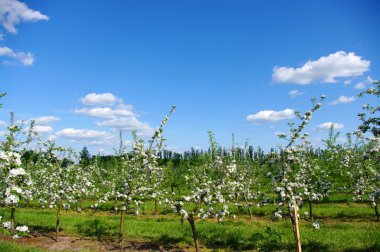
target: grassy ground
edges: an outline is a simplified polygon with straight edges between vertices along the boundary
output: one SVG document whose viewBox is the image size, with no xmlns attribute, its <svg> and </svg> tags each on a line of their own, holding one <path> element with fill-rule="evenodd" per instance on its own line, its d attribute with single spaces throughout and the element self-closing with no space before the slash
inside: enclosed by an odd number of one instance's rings
<svg viewBox="0 0 380 252">
<path fill-rule="evenodd" d="M 6 241 L 0 240 L 0 251 L 19 252 L 42 252 L 43 250 L 41 249 L 29 246 L 23 246 L 19 244 L 12 241 Z"/>
<path fill-rule="evenodd" d="M 305 219 L 301 221 L 301 237 L 304 251 L 380 251 L 380 223 L 375 221 L 373 210 L 368 204 L 346 203 L 323 203 L 314 205 L 314 215 L 321 225 L 319 230 L 312 228 L 311 222 Z M 289 219 L 279 221 L 272 221 L 271 217 L 274 207 L 270 205 L 254 209 L 255 218 L 252 222 L 244 215 L 218 223 L 214 220 L 200 221 L 196 223 L 199 231 L 199 237 L 204 250 L 266 250 L 270 251 L 277 250 L 294 250 L 294 240 Z M 169 249 L 174 246 L 186 249 L 192 246 L 192 233 L 188 223 L 182 223 L 177 215 L 171 214 L 164 214 L 152 215 L 153 204 L 149 204 L 145 214 L 135 217 L 130 215 L 125 218 L 125 236 L 127 241 L 136 241 L 160 244 Z M 62 212 L 62 234 L 78 237 L 85 237 L 97 240 L 116 240 L 119 224 L 119 216 L 109 211 L 95 211 L 87 209 L 79 213 L 72 211 Z M 16 222 L 23 225 L 28 225 L 32 231 L 48 234 L 54 231 L 55 217 L 55 210 L 32 209 L 16 210 Z M 9 242 L 0 241 L 0 251 L 40 251 L 21 247 Z M 0 213 L 5 219 L 9 219 L 9 209 L 0 209 Z M 231 208 L 232 214 L 237 214 L 237 209 Z M 308 210 L 307 205 L 301 212 Z M 84 208 L 91 204 L 86 202 Z"/>
</svg>

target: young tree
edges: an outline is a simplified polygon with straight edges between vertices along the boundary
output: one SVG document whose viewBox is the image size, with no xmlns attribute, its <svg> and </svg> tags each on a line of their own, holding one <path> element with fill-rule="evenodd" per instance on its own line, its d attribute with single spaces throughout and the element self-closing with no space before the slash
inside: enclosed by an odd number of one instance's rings
<svg viewBox="0 0 380 252">
<path fill-rule="evenodd" d="M 225 196 L 230 194 L 231 190 L 228 189 L 230 176 L 235 173 L 237 168 L 235 162 L 225 163 L 220 155 L 217 151 L 217 146 L 213 134 L 209 131 L 210 146 L 210 153 L 205 164 L 197 166 L 191 166 L 185 178 L 187 186 L 191 190 L 190 194 L 183 196 L 179 199 L 174 195 L 170 198 L 168 200 L 177 213 L 181 215 L 182 219 L 188 221 L 191 227 L 195 248 L 197 252 L 201 251 L 200 250 L 198 234 L 196 227 L 196 221 L 202 219 L 214 216 L 220 221 L 229 213 L 227 203 L 229 198 Z M 218 210 L 219 204 L 224 204 L 222 208 Z"/>
<path fill-rule="evenodd" d="M 358 169 L 356 183 L 357 190 L 356 197 L 361 200 L 365 194 L 369 193 L 369 199 L 375 211 L 377 221 L 380 221 L 378 206 L 380 197 L 380 124 L 380 105 L 377 103 L 376 105 L 372 106 L 368 104 L 363 105 L 363 112 L 358 114 L 359 117 L 362 123 L 359 127 L 359 132 L 356 133 L 362 136 L 367 142 L 365 147 L 365 151 Z M 380 81 L 375 81 L 372 86 L 364 92 L 360 93 L 358 97 L 362 97 L 367 94 L 368 95 L 375 96 L 377 99 L 380 98 Z"/>
<path fill-rule="evenodd" d="M 248 144 L 246 143 L 244 150 L 240 157 L 238 158 L 233 147 L 232 152 L 232 159 L 230 162 L 230 167 L 236 167 L 236 172 L 230 174 L 230 178 L 228 181 L 228 189 L 233 193 L 229 195 L 230 200 L 236 200 L 235 206 L 236 204 L 240 209 L 244 206 L 247 208 L 251 222 L 253 219 L 253 214 L 252 209 L 256 201 L 256 206 L 261 207 L 260 203 L 257 201 L 265 195 L 259 192 L 260 184 L 257 178 L 259 173 L 259 165 L 257 160 L 251 159 L 248 152 Z M 238 203 L 241 198 L 244 202 L 244 204 Z M 253 149 L 252 152 L 253 155 Z"/>
<path fill-rule="evenodd" d="M 79 171 L 78 166 L 69 161 L 72 159 L 73 151 L 70 149 L 66 149 L 62 147 L 56 147 L 52 141 L 49 141 L 44 143 L 45 149 L 41 151 L 41 157 L 39 161 L 36 165 L 38 166 L 34 177 L 37 182 L 36 185 L 36 195 L 39 199 L 39 201 L 43 208 L 45 208 L 47 204 L 50 209 L 56 208 L 56 213 L 55 240 L 58 241 L 61 219 L 61 209 L 68 210 L 74 205 L 79 204 L 75 197 L 82 191 L 81 184 L 77 176 Z"/>
<path fill-rule="evenodd" d="M 173 106 L 169 114 L 165 117 L 160 126 L 154 133 L 148 148 L 146 149 L 144 140 L 137 137 L 137 133 L 133 131 L 133 140 L 132 151 L 129 153 L 125 153 L 125 149 L 121 137 L 120 146 L 118 154 L 119 162 L 115 170 L 112 171 L 112 176 L 113 192 L 118 200 L 117 206 L 115 201 L 115 210 L 120 212 L 119 246 L 122 247 L 124 236 L 124 219 L 127 209 L 134 209 L 135 215 L 139 215 L 140 208 L 146 199 L 156 199 L 161 194 L 159 190 L 162 188 L 160 184 L 163 180 L 163 169 L 157 166 L 157 154 L 162 147 L 163 141 L 162 135 L 164 126 L 167 122 L 171 114 L 175 110 L 175 106 Z M 105 198 L 112 195 L 110 193 L 104 196 Z"/>
<path fill-rule="evenodd" d="M 282 218 L 285 212 L 283 207 L 286 207 L 291 220 L 294 235 L 296 244 L 296 250 L 299 252 L 302 250 L 298 218 L 298 213 L 299 207 L 302 203 L 305 194 L 308 190 L 304 174 L 307 169 L 307 157 L 304 152 L 302 144 L 297 144 L 298 139 L 306 136 L 301 134 L 311 119 L 314 112 L 318 110 L 321 106 L 321 102 L 327 97 L 321 96 L 319 103 L 315 98 L 311 100 L 313 104 L 313 108 L 302 115 L 298 111 L 296 114 L 301 121 L 299 125 L 295 127 L 293 123 L 290 123 L 291 129 L 290 128 L 291 136 L 287 139 L 285 134 L 279 137 L 289 140 L 288 143 L 281 154 L 281 167 L 280 174 L 278 177 L 277 186 L 275 189 L 279 196 L 278 210 L 274 213 L 276 218 Z"/>
<path fill-rule="evenodd" d="M 15 216 L 16 208 L 21 206 L 21 202 L 32 198 L 31 188 L 32 182 L 30 175 L 22 166 L 21 159 L 22 153 L 26 150 L 20 147 L 32 141 L 32 130 L 34 123 L 32 122 L 27 132 L 22 132 L 22 126 L 16 125 L 14 121 L 14 114 L 11 112 L 11 121 L 10 126 L 7 127 L 8 131 L 4 141 L 1 142 L 0 149 L 0 198 L 5 205 L 10 208 L 11 212 L 10 232 L 13 236 L 15 232 Z M 4 95 L 0 95 L 1 98 Z"/>
<path fill-rule="evenodd" d="M 304 134 L 301 138 L 303 140 L 300 151 L 297 154 L 297 156 L 300 160 L 298 175 L 295 180 L 299 183 L 303 185 L 303 189 L 302 187 L 304 198 L 308 201 L 309 207 L 309 216 L 312 221 L 313 219 L 313 202 L 320 201 L 327 196 L 331 185 L 330 179 L 326 171 L 321 164 L 321 163 L 315 155 L 311 143 L 308 139 L 308 134 Z"/>
</svg>

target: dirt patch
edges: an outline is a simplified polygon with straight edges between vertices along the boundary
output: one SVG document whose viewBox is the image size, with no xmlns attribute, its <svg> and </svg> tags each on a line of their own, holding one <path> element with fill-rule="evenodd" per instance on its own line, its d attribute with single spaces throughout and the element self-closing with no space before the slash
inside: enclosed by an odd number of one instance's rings
<svg viewBox="0 0 380 252">
<path fill-rule="evenodd" d="M 157 242 L 143 241 L 124 241 L 122 248 L 114 241 L 108 240 L 101 241 L 85 238 L 75 237 L 62 234 L 56 243 L 53 234 L 43 234 L 35 232 L 26 237 L 15 239 L 8 237 L 0 236 L 0 239 L 10 241 L 18 244 L 22 246 L 30 246 L 52 251 L 116 251 L 139 251 L 143 252 L 154 251 L 164 251 L 183 252 L 192 251 L 190 247 L 175 247 L 177 246 L 165 247 Z"/>
</svg>

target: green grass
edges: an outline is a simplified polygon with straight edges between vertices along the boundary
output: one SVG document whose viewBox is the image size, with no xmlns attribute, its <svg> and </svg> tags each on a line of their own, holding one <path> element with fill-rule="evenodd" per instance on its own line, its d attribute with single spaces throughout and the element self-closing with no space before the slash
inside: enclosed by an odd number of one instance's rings
<svg viewBox="0 0 380 252">
<path fill-rule="evenodd" d="M 304 251 L 380 251 L 380 223 L 375 222 L 373 209 L 367 204 L 347 203 L 322 203 L 314 205 L 313 211 L 321 226 L 319 230 L 312 228 L 310 221 L 303 219 L 300 224 L 302 244 Z M 271 221 L 271 215 L 274 209 L 274 205 L 269 205 L 259 208 L 253 207 L 254 219 L 251 223 L 246 215 L 239 216 L 235 219 L 228 218 L 222 222 L 218 223 L 214 220 L 199 221 L 196 223 L 201 244 L 208 250 L 248 250 L 259 249 L 272 251 L 277 250 L 291 251 L 295 249 L 293 235 L 290 222 L 287 218 L 280 221 Z M 127 215 L 125 221 L 125 236 L 128 241 L 147 241 L 168 246 L 192 246 L 192 234 L 188 222 L 181 223 L 180 218 L 174 214 L 163 214 L 153 215 L 153 204 L 148 204 L 145 214 L 137 217 Z M 116 239 L 119 226 L 119 216 L 107 211 L 95 211 L 88 209 L 80 213 L 73 211 L 62 211 L 61 227 L 63 233 L 74 236 L 90 237 L 94 239 Z M 16 223 L 28 225 L 32 231 L 37 230 L 41 232 L 54 232 L 55 210 L 21 209 L 16 211 Z M 0 213 L 5 219 L 9 219 L 9 209 L 0 209 Z M 0 247 L 0 251 L 26 251 L 24 250 L 11 250 Z M 237 209 L 231 205 L 231 213 L 237 213 Z M 300 211 L 308 211 L 307 203 Z M 17 246 L 2 242 L 1 246 Z M 89 201 L 84 204 L 91 205 Z M 25 250 L 29 251 L 40 251 L 38 250 Z"/>
<path fill-rule="evenodd" d="M 41 249 L 28 246 L 23 246 L 12 241 L 6 241 L 0 240 L 0 251 L 19 252 L 41 252 L 45 251 Z"/>
</svg>

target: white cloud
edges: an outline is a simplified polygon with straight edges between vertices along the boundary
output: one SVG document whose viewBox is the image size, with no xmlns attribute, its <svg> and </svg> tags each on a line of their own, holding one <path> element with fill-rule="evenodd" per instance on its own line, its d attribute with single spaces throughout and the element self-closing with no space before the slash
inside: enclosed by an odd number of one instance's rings
<svg viewBox="0 0 380 252">
<path fill-rule="evenodd" d="M 51 135 L 52 138 L 55 139 L 59 137 L 65 138 L 69 140 L 69 142 L 82 142 L 86 144 L 87 145 L 115 145 L 115 142 L 117 142 L 117 138 L 116 135 L 110 133 L 105 131 L 98 131 L 86 129 L 65 128 L 64 130 L 58 131 L 55 135 Z"/>
<path fill-rule="evenodd" d="M 127 105 L 122 103 L 122 100 L 111 93 L 106 93 L 100 94 L 92 93 L 87 95 L 81 99 L 82 103 L 86 105 L 109 105 L 105 107 L 82 108 L 76 109 L 73 111 L 78 114 L 94 117 L 107 119 L 108 120 L 100 121 L 96 122 L 96 125 L 102 127 L 110 127 L 114 129 L 120 129 L 128 131 L 136 130 L 139 135 L 149 136 L 153 134 L 154 130 L 148 123 L 142 122 L 137 118 L 138 115 L 133 111 L 134 109 L 132 105 Z M 111 106 L 115 104 L 116 102 L 117 106 Z"/>
<path fill-rule="evenodd" d="M 329 130 L 333 125 L 334 129 L 338 130 L 343 128 L 344 126 L 343 124 L 330 122 L 324 122 L 326 123 L 322 123 L 315 128 L 315 130 L 321 130 L 319 131 L 325 130 Z"/>
<path fill-rule="evenodd" d="M 121 116 L 127 117 L 134 116 L 134 114 L 131 108 L 119 109 L 112 109 L 108 107 L 98 107 L 94 108 L 87 108 L 75 109 L 75 113 L 93 117 L 104 118 L 110 118 L 123 117 Z"/>
<path fill-rule="evenodd" d="M 99 106 L 105 105 L 103 106 L 113 105 L 117 102 L 122 102 L 121 99 L 115 96 L 111 93 L 101 93 L 103 94 L 89 93 L 91 94 L 87 94 L 85 97 L 81 98 L 81 102 L 85 105 L 101 105 Z"/>
<path fill-rule="evenodd" d="M 354 87 L 356 89 L 366 89 L 368 85 L 369 87 L 369 85 L 375 81 L 369 76 L 368 75 L 367 79 L 361 82 L 357 83 Z"/>
<path fill-rule="evenodd" d="M 354 88 L 359 89 L 365 89 L 366 88 L 366 84 L 364 82 L 361 82 L 357 83 L 354 87 Z"/>
<path fill-rule="evenodd" d="M 256 114 L 248 115 L 246 118 L 247 121 L 257 121 L 268 122 L 266 121 L 272 122 L 281 120 L 286 119 L 294 118 L 295 116 L 294 110 L 292 109 L 287 108 L 287 109 L 281 111 L 267 110 L 257 112 Z"/>
<path fill-rule="evenodd" d="M 57 137 L 57 136 L 53 134 L 54 135 L 50 135 L 48 138 L 48 140 L 53 141 L 55 141 Z"/>
<path fill-rule="evenodd" d="M 58 121 L 60 121 L 60 118 L 59 118 L 55 116 L 42 116 L 37 118 L 31 119 L 34 120 L 36 124 L 46 124 Z"/>
<path fill-rule="evenodd" d="M 336 105 L 342 103 L 349 103 L 354 101 L 357 99 L 353 96 L 350 97 L 346 96 L 340 96 L 340 97 L 330 103 L 332 105 Z"/>
<path fill-rule="evenodd" d="M 108 137 L 101 140 L 96 140 L 86 141 L 85 144 L 88 145 L 92 145 L 105 146 L 103 145 L 115 146 L 115 142 L 116 144 L 118 140 L 114 137 Z M 129 141 L 123 141 L 123 144 L 127 144 L 125 143 Z M 79 142 L 78 140 L 77 142 Z"/>
<path fill-rule="evenodd" d="M 30 66 L 33 65 L 35 58 L 34 60 L 34 55 L 31 53 L 19 52 L 15 52 L 11 49 L 7 47 L 0 47 L 0 57 L 7 57 L 15 60 L 26 66 Z M 5 61 L 6 64 L 11 64 L 13 63 L 9 61 Z"/>
<path fill-rule="evenodd" d="M 110 137 L 110 133 L 103 131 L 98 131 L 86 129 L 85 129 L 66 128 L 62 130 L 56 133 L 56 136 L 75 140 L 96 139 L 107 137 Z"/>
<path fill-rule="evenodd" d="M 15 26 L 21 22 L 30 22 L 42 20 L 49 20 L 48 16 L 45 15 L 38 11 L 31 10 L 25 3 L 20 2 L 16 0 L 0 0 L 0 24 L 9 32 L 14 34 L 17 33 Z"/>
<path fill-rule="evenodd" d="M 115 118 L 108 120 L 107 120 L 100 122 L 96 122 L 96 125 L 106 127 L 111 127 L 119 129 L 121 129 L 129 131 L 135 130 L 140 134 L 146 135 L 150 135 L 154 132 L 153 128 L 149 126 L 149 124 L 140 121 L 135 117 L 124 117 L 120 118 Z"/>
<path fill-rule="evenodd" d="M 344 77 L 346 78 L 356 76 L 361 76 L 364 72 L 369 71 L 370 61 L 364 60 L 353 52 L 347 53 L 343 51 L 338 51 L 338 52 L 322 57 L 315 61 L 310 60 L 302 66 L 297 68 L 289 67 L 274 67 L 272 77 L 274 82 L 299 84 L 304 85 L 319 81 L 319 82 L 332 83 L 336 82 L 336 78 Z"/>
<path fill-rule="evenodd" d="M 33 127 L 33 131 L 39 133 L 51 133 L 53 130 L 54 129 L 50 126 L 42 125 L 36 125 Z"/>
<path fill-rule="evenodd" d="M 100 127 L 109 127 L 113 130 L 137 131 L 137 135 L 147 136 L 151 136 L 154 132 L 155 129 L 151 127 L 148 123 L 140 121 L 138 118 L 138 114 L 135 113 L 132 105 L 128 104 L 124 104 L 121 98 L 119 98 L 111 93 L 101 93 L 103 94 L 89 93 L 85 97 L 81 98 L 81 102 L 85 105 L 98 105 L 98 107 L 88 107 L 76 109 L 73 111 L 77 114 L 104 119 L 103 121 L 97 121 L 96 125 Z"/>
<path fill-rule="evenodd" d="M 5 122 L 0 120 L 0 127 L 6 127 L 9 125 Z"/>
<path fill-rule="evenodd" d="M 353 80 L 346 80 L 342 83 L 344 83 L 344 85 L 350 85 L 352 81 Z"/>
<path fill-rule="evenodd" d="M 305 93 L 298 91 L 300 90 L 290 90 L 288 94 L 293 98 L 294 98 L 300 95 L 304 94 Z"/>
</svg>

